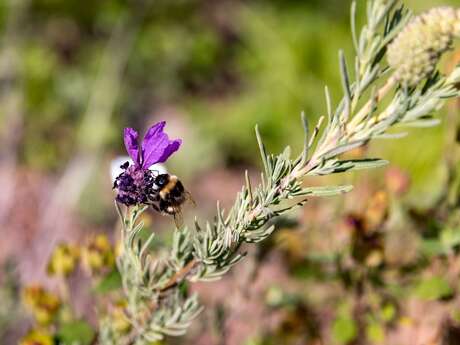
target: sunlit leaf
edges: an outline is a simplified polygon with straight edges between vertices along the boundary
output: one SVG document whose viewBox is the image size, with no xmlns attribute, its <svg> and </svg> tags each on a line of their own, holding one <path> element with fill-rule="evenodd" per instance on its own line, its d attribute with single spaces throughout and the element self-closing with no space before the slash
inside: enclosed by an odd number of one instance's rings
<svg viewBox="0 0 460 345">
<path fill-rule="evenodd" d="M 385 337 L 385 332 L 383 326 L 378 323 L 375 322 L 369 323 L 366 328 L 366 333 L 367 337 L 371 342 L 373 344 L 380 343 L 384 341 Z"/>
<path fill-rule="evenodd" d="M 348 317 L 338 317 L 334 322 L 332 326 L 332 334 L 334 339 L 341 344 L 345 344 L 353 340 L 357 335 L 357 326 L 355 322 L 352 318 Z"/>
<path fill-rule="evenodd" d="M 84 321 L 75 321 L 73 322 L 65 323 L 58 329 L 57 336 L 61 344 L 66 345 L 76 345 L 74 344 L 83 345 L 90 345 L 95 336 L 95 332 L 89 324 Z"/>
<path fill-rule="evenodd" d="M 426 256 L 430 257 L 442 254 L 445 252 L 445 248 L 441 242 L 437 239 L 426 239 L 421 242 L 421 252 Z"/>
<path fill-rule="evenodd" d="M 101 279 L 97 285 L 94 289 L 95 292 L 100 293 L 105 293 L 121 288 L 121 283 L 122 285 L 120 274 L 117 269 L 114 269 Z"/>
<path fill-rule="evenodd" d="M 423 280 L 416 286 L 415 290 L 415 294 L 420 298 L 427 300 L 434 300 L 450 296 L 453 291 L 446 280 L 444 278 L 437 276 L 424 280 Z"/>
<path fill-rule="evenodd" d="M 448 228 L 446 228 L 441 232 L 440 236 L 440 240 L 443 245 L 448 249 L 450 249 L 460 244 L 460 230 Z"/>
<path fill-rule="evenodd" d="M 394 305 L 389 303 L 382 308 L 382 309 L 380 314 L 382 319 L 386 322 L 390 322 L 391 321 L 395 318 L 396 314 L 396 309 Z"/>
</svg>

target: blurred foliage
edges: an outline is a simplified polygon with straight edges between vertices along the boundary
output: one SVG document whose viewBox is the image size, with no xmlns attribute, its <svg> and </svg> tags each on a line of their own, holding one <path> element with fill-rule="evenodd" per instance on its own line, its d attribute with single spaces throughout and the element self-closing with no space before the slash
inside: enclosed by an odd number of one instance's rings
<svg viewBox="0 0 460 345">
<path fill-rule="evenodd" d="M 100 69 L 101 56 L 108 40 L 119 23 L 136 28 L 135 41 L 129 52 L 129 60 L 123 74 L 122 89 L 113 112 L 116 120 L 111 121 L 107 144 L 114 148 L 120 147 L 119 128 L 128 125 L 138 127 L 144 125 L 145 115 L 160 110 L 165 104 L 178 107 L 195 130 L 214 144 L 214 148 L 224 162 L 253 161 L 256 155 L 252 127 L 259 122 L 270 148 L 280 148 L 286 137 L 300 137 L 301 131 L 298 125 L 298 114 L 302 109 L 312 118 L 324 113 L 325 105 L 320 102 L 325 82 L 329 83 L 333 94 L 339 94 L 336 51 L 340 48 L 350 49 L 348 26 L 349 2 L 336 0 L 318 1 L 292 1 L 212 2 L 201 0 L 159 1 L 139 0 L 125 1 L 109 0 L 99 1 L 91 6 L 83 6 L 79 1 L 26 0 L 18 35 L 21 39 L 19 67 L 21 82 L 17 91 L 24 94 L 25 128 L 22 134 L 21 155 L 23 162 L 44 169 L 60 168 L 76 150 L 78 129 L 94 86 L 94 78 Z M 5 1 L 0 8 L 1 27 L 5 27 L 12 2 Z M 416 8 L 428 7 L 433 2 L 408 2 Z"/>
<path fill-rule="evenodd" d="M 21 318 L 23 310 L 17 307 L 20 302 L 19 289 L 19 280 L 17 274 L 17 269 L 15 263 L 11 261 L 7 261 L 2 270 L 3 279 L 0 286 L 0 298 L 2 302 L 0 309 L 0 338 L 4 339 L 8 338 L 7 335 L 13 326 L 14 327 L 16 321 Z"/>
<path fill-rule="evenodd" d="M 351 43 L 349 39 L 349 2 L 336 0 L 316 1 L 223 1 L 187 0 L 165 1 L 137 0 L 104 0 L 90 6 L 83 6 L 80 1 L 36 0 L 9 0 L 0 5 L 0 26 L 8 36 L 9 15 L 18 16 L 14 38 L 18 43 L 17 75 L 12 84 L 15 95 L 22 96 L 23 123 L 18 151 L 21 164 L 45 171 L 60 171 L 92 137 L 100 135 L 105 151 L 121 152 L 120 131 L 125 126 L 141 128 L 150 121 L 149 116 L 180 118 L 172 133 L 187 130 L 183 153 L 172 160 L 171 165 L 185 177 L 192 178 L 199 172 L 217 165 L 255 164 L 257 155 L 253 132 L 254 124 L 259 123 L 269 149 L 276 152 L 289 136 L 292 143 L 301 143 L 302 130 L 298 124 L 298 115 L 303 109 L 311 120 L 324 113 L 323 88 L 327 82 L 334 100 L 340 93 L 337 52 L 341 47 L 350 55 Z M 441 126 L 435 131 L 425 131 L 385 146 L 383 155 L 414 174 L 414 195 L 420 191 L 426 194 L 426 204 L 414 196 L 412 200 L 425 206 L 437 196 L 436 192 L 445 177 L 445 171 L 438 167 L 433 178 L 433 167 L 439 160 L 445 128 Z M 100 124 L 94 115 L 93 129 L 85 117 L 92 97 L 98 90 L 98 73 L 104 70 L 103 59 L 108 43 L 120 28 L 133 34 L 133 43 L 124 42 L 128 55 L 127 65 L 122 65 L 121 88 L 115 98 L 110 116 Z M 92 186 L 83 193 L 83 200 L 95 200 L 96 207 L 88 208 L 84 202 L 81 211 L 96 222 L 104 221 L 99 210 L 107 207 L 107 202 Z M 406 5 L 418 11 L 440 3 L 447 4 L 455 1 L 412 1 Z M 428 149 L 420 149 L 419 141 L 432 141 Z M 91 180 L 95 185 L 101 174 L 100 170 Z M 361 18 L 364 13 L 363 2 L 359 2 Z M 25 5 L 16 10 L 18 3 Z"/>
</svg>

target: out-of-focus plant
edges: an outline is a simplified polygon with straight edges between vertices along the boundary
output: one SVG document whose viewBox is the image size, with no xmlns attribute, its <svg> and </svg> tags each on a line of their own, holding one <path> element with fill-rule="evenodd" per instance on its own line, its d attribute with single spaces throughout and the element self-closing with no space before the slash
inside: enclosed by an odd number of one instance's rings
<svg viewBox="0 0 460 345">
<path fill-rule="evenodd" d="M 21 297 L 19 291 L 19 278 L 17 274 L 17 267 L 13 261 L 8 261 L 1 269 L 2 279 L 0 285 L 0 298 L 3 302 L 0 306 L 0 338 L 6 338 L 9 331 L 14 328 L 15 323 L 22 317 L 22 309 L 17 307 L 20 302 Z"/>
<path fill-rule="evenodd" d="M 46 325 L 50 324 L 56 316 L 57 313 L 61 305 L 61 301 L 59 297 L 47 291 L 42 287 L 37 285 L 26 287 L 23 293 L 23 298 L 25 306 L 30 310 L 39 324 Z"/>
<path fill-rule="evenodd" d="M 21 340 L 20 345 L 52 345 L 54 344 L 54 340 L 51 334 L 47 332 L 34 330 L 35 331 L 32 331 Z"/>
<path fill-rule="evenodd" d="M 76 266 L 78 262 L 80 251 L 77 246 L 70 245 L 66 243 L 62 243 L 55 247 L 49 262 L 48 267 L 48 274 L 53 275 L 64 277 L 70 274 L 74 271 Z"/>
<path fill-rule="evenodd" d="M 98 235 L 91 237 L 83 247 L 81 251 L 81 255 L 82 263 L 84 267 L 88 272 L 95 273 L 106 271 L 112 269 L 115 263 L 114 249 L 106 235 L 98 234 Z"/>
<path fill-rule="evenodd" d="M 33 329 L 21 339 L 20 345 L 32 345 L 69 344 L 90 345 L 96 337 L 94 327 L 82 319 L 74 309 L 71 282 L 80 269 L 88 275 L 94 288 L 94 293 L 99 296 L 110 291 L 114 285 L 119 286 L 118 275 L 113 274 L 115 250 L 105 234 L 93 234 L 81 245 L 64 242 L 57 245 L 49 258 L 48 267 L 48 275 L 57 279 L 58 292 L 52 291 L 38 284 L 26 286 L 22 292 L 22 301 L 25 308 L 33 317 Z M 114 305 L 113 312 L 120 320 L 120 309 L 123 304 Z M 121 329 L 122 322 L 118 321 L 114 326 L 117 330 Z M 98 302 L 94 307 L 101 308 L 105 306 Z"/>
</svg>

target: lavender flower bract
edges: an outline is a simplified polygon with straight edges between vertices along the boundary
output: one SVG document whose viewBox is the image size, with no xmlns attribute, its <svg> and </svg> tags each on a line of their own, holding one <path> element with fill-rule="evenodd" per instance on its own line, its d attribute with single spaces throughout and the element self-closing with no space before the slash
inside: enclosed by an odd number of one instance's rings
<svg viewBox="0 0 460 345">
<path fill-rule="evenodd" d="M 162 121 L 150 127 L 145 136 L 139 151 L 138 134 L 133 128 L 126 128 L 124 131 L 124 140 L 127 151 L 137 167 L 144 169 L 147 169 L 154 164 L 165 162 L 174 152 L 178 150 L 181 144 L 181 139 L 170 140 L 167 134 L 163 132 L 166 122 Z"/>
<path fill-rule="evenodd" d="M 116 200 L 128 206 L 143 204 L 148 204 L 153 197 L 155 192 L 154 185 L 155 176 L 153 171 L 148 168 L 157 163 L 165 162 L 172 154 L 178 150 L 181 144 L 181 139 L 170 140 L 167 134 L 163 132 L 166 122 L 162 121 L 150 127 L 140 146 L 138 140 L 138 132 L 131 128 L 125 128 L 124 133 L 124 141 L 126 149 L 135 164 L 131 165 L 127 162 L 120 167 L 124 170 L 116 179 L 114 183 L 114 187 L 117 191 Z"/>
</svg>

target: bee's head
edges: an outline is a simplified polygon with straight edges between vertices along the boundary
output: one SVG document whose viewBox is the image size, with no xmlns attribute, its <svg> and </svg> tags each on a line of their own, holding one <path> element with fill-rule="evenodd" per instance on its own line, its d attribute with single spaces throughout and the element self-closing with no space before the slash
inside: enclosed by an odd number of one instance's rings
<svg viewBox="0 0 460 345">
<path fill-rule="evenodd" d="M 159 188 L 163 188 L 169 181 L 169 175 L 167 174 L 159 174 L 155 179 L 155 183 Z"/>
</svg>

